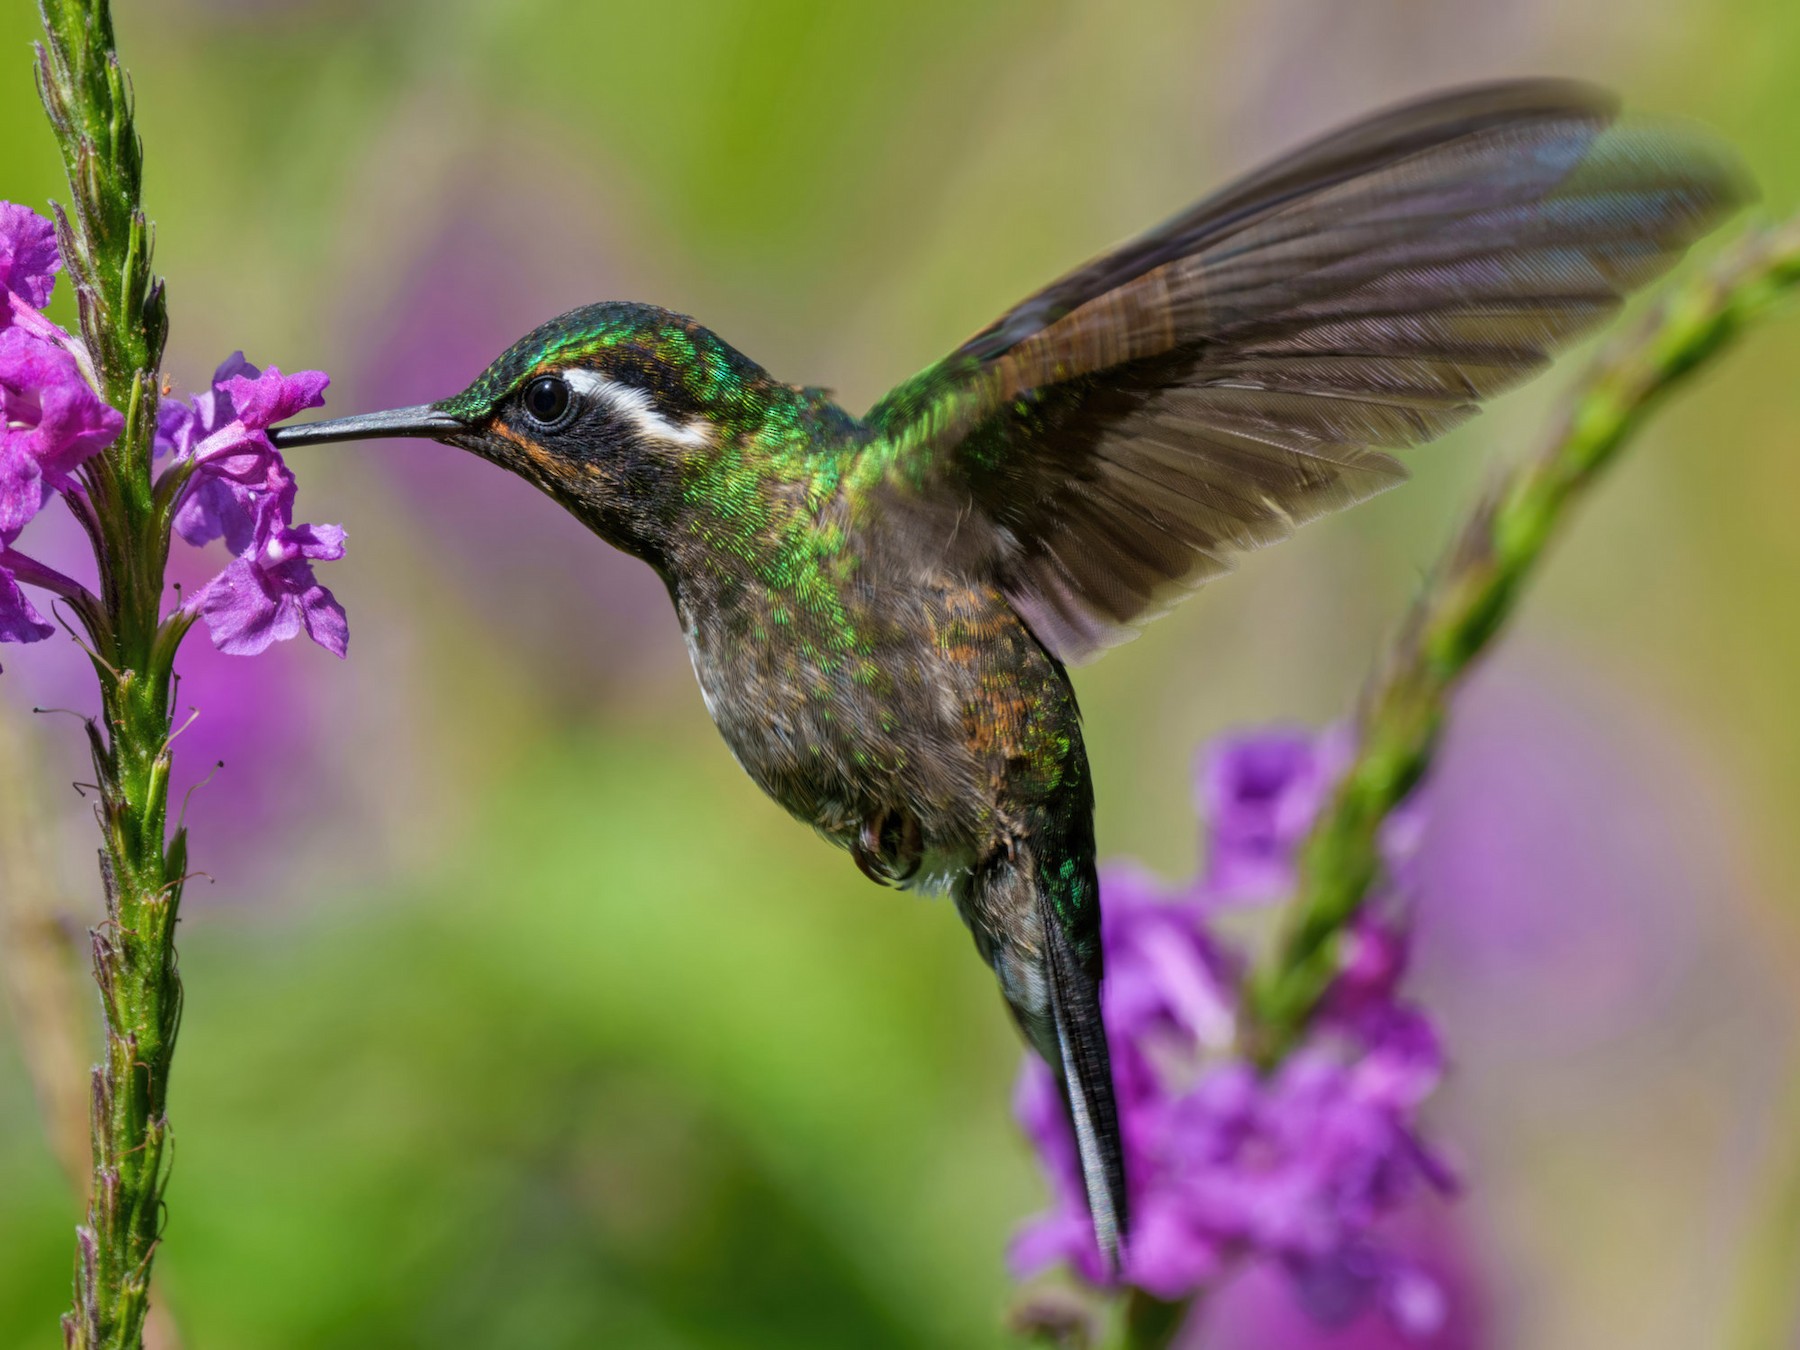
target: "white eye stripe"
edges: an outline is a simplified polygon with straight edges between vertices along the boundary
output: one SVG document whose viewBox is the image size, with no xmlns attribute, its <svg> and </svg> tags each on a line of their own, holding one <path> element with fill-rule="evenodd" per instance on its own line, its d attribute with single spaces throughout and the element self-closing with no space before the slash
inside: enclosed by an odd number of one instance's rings
<svg viewBox="0 0 1800 1350">
<path fill-rule="evenodd" d="M 672 422 L 658 410 L 650 395 L 643 390 L 614 382 L 590 370 L 572 369 L 562 373 L 563 377 L 575 392 L 604 403 L 626 419 L 646 438 L 696 448 L 711 444 L 716 436 L 713 426 L 704 417 L 695 417 L 683 423 Z"/>
</svg>

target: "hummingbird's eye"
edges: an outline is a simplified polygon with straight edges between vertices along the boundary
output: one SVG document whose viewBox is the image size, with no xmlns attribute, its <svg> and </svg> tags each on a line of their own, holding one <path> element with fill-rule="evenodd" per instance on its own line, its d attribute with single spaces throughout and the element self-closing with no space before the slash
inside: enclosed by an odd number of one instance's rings
<svg viewBox="0 0 1800 1350">
<path fill-rule="evenodd" d="M 526 387 L 522 399 L 524 410 L 532 420 L 545 427 L 554 427 L 563 421 L 571 406 L 571 393 L 567 382 L 559 376 L 545 376 L 534 380 Z"/>
</svg>

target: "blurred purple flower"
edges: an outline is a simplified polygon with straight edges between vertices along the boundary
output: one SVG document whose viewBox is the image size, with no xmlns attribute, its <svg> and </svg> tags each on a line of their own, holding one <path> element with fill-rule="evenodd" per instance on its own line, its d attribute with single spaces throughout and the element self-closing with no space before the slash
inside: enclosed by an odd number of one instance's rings
<svg viewBox="0 0 1800 1350">
<path fill-rule="evenodd" d="M 1483 672 L 1460 700 L 1430 783 L 1430 820 L 1409 875 L 1418 906 L 1417 940 L 1423 989 L 1467 1051 L 1489 1061 L 1484 1077 L 1492 1085 L 1504 1062 L 1571 1055 L 1667 1013 L 1668 1005 L 1706 948 L 1701 929 L 1730 871 L 1740 864 L 1726 822 L 1732 809 L 1683 739 L 1678 721 L 1638 703 L 1615 676 L 1508 662 Z"/>
<path fill-rule="evenodd" d="M 292 523 L 297 483 L 267 434 L 268 428 L 322 402 L 329 377 L 314 370 L 285 375 L 275 367 L 260 371 L 237 351 L 216 369 L 210 389 L 185 404 L 168 401 L 158 415 L 157 451 L 195 464 L 173 524 L 182 538 L 197 547 L 221 538 L 237 558 L 193 597 L 192 607 L 206 622 L 217 648 L 231 655 L 253 655 L 303 632 L 341 658 L 347 650 L 347 621 L 341 605 L 317 580 L 312 563 L 343 558 L 345 534 L 341 527 Z"/>
<path fill-rule="evenodd" d="M 1205 867 L 1198 889 L 1211 903 L 1260 904 L 1285 897 L 1297 883 L 1297 853 L 1314 821 L 1351 762 L 1353 746 L 1347 728 L 1335 726 L 1316 733 L 1304 728 L 1286 727 L 1225 735 L 1200 753 L 1195 783 L 1196 805 L 1205 827 Z M 1384 821 L 1379 842 L 1393 883 L 1410 892 L 1426 813 L 1415 798 L 1405 802 Z"/>
<path fill-rule="evenodd" d="M 1309 1284 L 1310 1298 L 1296 1299 L 1291 1274 L 1271 1264 L 1247 1268 L 1211 1294 L 1178 1343 L 1190 1350 L 1478 1350 L 1491 1342 L 1478 1271 L 1462 1238 L 1440 1209 L 1429 1215 L 1416 1206 L 1381 1234 L 1389 1251 L 1407 1252 L 1407 1260 L 1396 1270 L 1391 1257 L 1379 1257 L 1370 1268 L 1351 1268 L 1337 1274 L 1353 1297 L 1341 1301 L 1341 1316 L 1320 1320 L 1319 1310 L 1334 1300 L 1330 1279 Z M 1369 1297 L 1367 1285 L 1385 1279 L 1388 1287 L 1381 1297 Z"/>
<path fill-rule="evenodd" d="M 1349 741 L 1340 731 L 1318 735 L 1304 728 L 1286 727 L 1223 737 L 1202 753 L 1196 785 L 1197 805 L 1208 834 L 1207 863 L 1203 884 L 1207 891 L 1222 898 L 1245 901 L 1267 901 L 1287 893 L 1294 884 L 1294 853 L 1348 759 Z"/>
<path fill-rule="evenodd" d="M 1195 1045 L 1211 1050 L 1227 1050 L 1236 1030 L 1236 984 L 1242 964 L 1236 954 L 1216 940 L 1206 927 L 1204 906 L 1193 899 L 1172 900 L 1152 877 L 1130 864 L 1111 864 L 1103 872 L 1102 940 L 1108 977 L 1103 987 L 1104 1013 L 1109 1028 L 1117 1027 L 1124 1040 L 1115 1053 L 1114 1071 L 1122 1090 L 1134 1095 L 1154 1093 L 1160 1079 L 1159 1064 L 1168 1051 L 1185 1056 Z"/>
<path fill-rule="evenodd" d="M 1206 883 L 1196 892 L 1172 897 L 1135 869 L 1108 868 L 1103 876 L 1103 944 L 1108 965 L 1102 1005 L 1112 1047 L 1134 1217 L 1122 1277 L 1161 1299 L 1180 1300 L 1216 1283 L 1246 1260 L 1272 1261 L 1287 1273 L 1294 1295 L 1320 1321 L 1343 1322 L 1373 1303 L 1410 1334 L 1429 1334 L 1442 1319 L 1442 1301 L 1417 1265 L 1376 1241 L 1371 1230 L 1422 1191 L 1451 1189 L 1451 1171 L 1420 1137 L 1416 1117 L 1444 1071 L 1439 1039 L 1424 1014 L 1397 999 L 1408 953 L 1408 932 L 1395 896 L 1380 897 L 1352 932 L 1341 971 L 1306 1040 L 1267 1076 L 1233 1053 L 1244 957 L 1216 931 L 1215 919 L 1236 898 L 1265 898 L 1292 873 L 1292 854 L 1348 756 L 1342 735 L 1284 731 L 1231 738 L 1206 758 L 1200 785 L 1212 839 Z M 1054 1209 L 1027 1224 L 1014 1243 L 1010 1262 L 1021 1277 L 1063 1261 L 1093 1283 L 1107 1278 L 1087 1215 L 1078 1163 L 1056 1079 L 1033 1057 L 1027 1063 L 1015 1107 L 1052 1183 Z"/>
</svg>

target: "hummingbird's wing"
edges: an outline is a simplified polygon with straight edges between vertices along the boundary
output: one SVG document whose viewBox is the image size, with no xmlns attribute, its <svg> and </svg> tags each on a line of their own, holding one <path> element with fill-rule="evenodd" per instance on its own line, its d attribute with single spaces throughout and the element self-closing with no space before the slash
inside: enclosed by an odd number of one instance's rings
<svg viewBox="0 0 1800 1350">
<path fill-rule="evenodd" d="M 1287 537 L 1296 524 L 1369 497 L 1404 478 L 1402 465 L 1376 447 L 1410 446 L 1441 434 L 1546 364 L 1550 353 L 1606 320 L 1625 293 L 1656 276 L 1750 194 L 1732 158 L 1690 133 L 1616 124 L 1612 98 L 1585 85 L 1536 80 L 1477 87 L 1385 111 L 1292 153 L 1031 297 L 876 405 L 866 420 L 875 434 L 853 475 L 965 563 L 993 574 L 1041 640 L 1065 660 L 1078 660 L 1127 636 L 1191 588 L 1230 569 L 1233 554 Z"/>
</svg>

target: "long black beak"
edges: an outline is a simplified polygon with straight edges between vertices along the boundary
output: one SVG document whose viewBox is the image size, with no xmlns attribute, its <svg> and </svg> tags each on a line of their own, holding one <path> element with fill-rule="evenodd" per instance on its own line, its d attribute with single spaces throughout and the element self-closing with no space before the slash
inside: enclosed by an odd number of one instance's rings
<svg viewBox="0 0 1800 1350">
<path fill-rule="evenodd" d="M 280 449 L 354 440 L 405 437 L 439 438 L 469 430 L 466 423 L 428 404 L 376 413 L 273 428 L 269 435 Z"/>
</svg>

